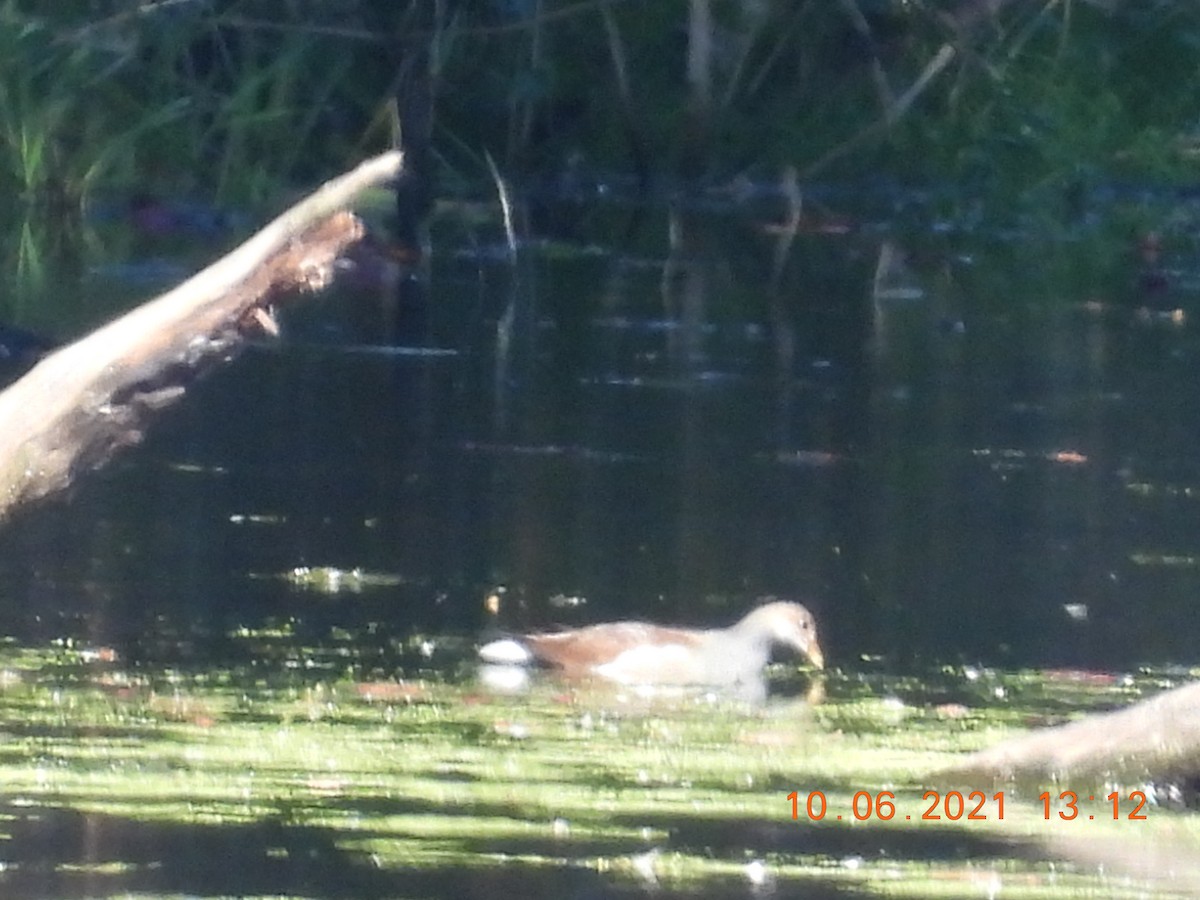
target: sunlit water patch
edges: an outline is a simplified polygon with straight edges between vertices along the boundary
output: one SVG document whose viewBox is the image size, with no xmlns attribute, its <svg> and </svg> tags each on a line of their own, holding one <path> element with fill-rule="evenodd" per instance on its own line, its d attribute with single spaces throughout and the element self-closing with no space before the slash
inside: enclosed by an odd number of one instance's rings
<svg viewBox="0 0 1200 900">
<path fill-rule="evenodd" d="M 575 895 L 729 897 L 772 893 L 838 897 L 880 892 L 895 896 L 955 896 L 963 888 L 1017 896 L 1174 896 L 1168 882 L 1114 875 L 1098 864 L 1063 864 L 1042 838 L 1067 825 L 1043 820 L 1032 798 L 1010 796 L 1002 818 L 989 786 L 990 818 L 928 818 L 923 775 L 1020 727 L 1024 717 L 1125 702 L 1144 680 L 1107 682 L 1024 673 L 946 669 L 926 681 L 832 673 L 820 698 L 786 697 L 755 707 L 702 694 L 657 701 L 608 687 L 540 679 L 519 702 L 481 687 L 467 669 L 433 669 L 413 679 L 358 680 L 363 660 L 289 642 L 286 630 L 237 636 L 260 650 L 273 643 L 317 664 L 300 668 L 269 662 L 203 671 L 126 666 L 68 649 L 0 649 L 0 777 L 5 785 L 0 879 L 6 898 L 88 895 L 363 897 L 461 896 L 487 883 L 531 896 Z M 1148 841 L 1176 817 L 1156 807 L 1141 828 L 1121 833 L 1125 841 Z M 886 819 L 869 812 L 877 799 L 893 803 L 901 815 Z M 825 804 L 818 821 L 791 794 Z M 969 706 L 967 715 L 946 712 L 949 695 Z"/>
</svg>

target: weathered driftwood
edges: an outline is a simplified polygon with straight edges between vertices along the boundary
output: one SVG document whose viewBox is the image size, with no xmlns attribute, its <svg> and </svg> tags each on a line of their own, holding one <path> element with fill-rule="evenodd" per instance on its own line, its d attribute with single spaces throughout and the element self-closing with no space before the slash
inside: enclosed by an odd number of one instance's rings
<svg viewBox="0 0 1200 900">
<path fill-rule="evenodd" d="M 1092 715 L 1066 725 L 1038 730 L 969 755 L 941 777 L 946 781 L 959 780 L 965 782 L 1005 781 L 1049 786 L 1055 784 L 1083 784 L 1091 780 L 1128 779 L 1132 784 L 1144 780 L 1165 780 L 1194 777 L 1200 770 L 1200 684 L 1188 684 L 1117 711 Z"/>
<path fill-rule="evenodd" d="M 1140 823 L 1123 818 L 1133 809 L 1133 802 L 1122 802 L 1122 819 L 1110 821 L 1107 800 L 1101 800 L 1112 788 L 1099 785 L 1123 784 L 1118 793 L 1127 798 L 1131 790 L 1154 782 L 1193 781 L 1200 770 L 1200 684 L 1188 684 L 1114 712 L 1090 715 L 1072 723 L 1036 731 L 969 755 L 951 769 L 939 772 L 929 780 L 941 786 L 975 790 L 1002 783 L 1014 784 L 1031 798 L 1044 789 L 1057 798 L 1060 791 L 1074 790 L 1082 801 L 1097 787 L 1097 803 L 1081 802 L 1082 820 L 1067 822 L 1050 819 L 1044 832 L 1028 842 L 1040 852 L 1078 865 L 1145 880 L 1159 887 L 1195 895 L 1200 889 L 1200 838 L 1190 817 L 1166 818 L 1158 807 L 1146 805 L 1140 812 L 1155 820 L 1152 832 L 1139 831 Z"/>
<path fill-rule="evenodd" d="M 138 442 L 152 412 L 178 399 L 199 372 L 234 355 L 250 333 L 273 330 L 271 307 L 291 296 L 321 288 L 330 281 L 338 255 L 363 235 L 362 224 L 344 208 L 364 188 L 396 178 L 401 172 L 402 156 L 395 151 L 375 158 L 327 184 L 271 222 L 234 251 L 175 288 L 47 357 L 0 395 L 0 519 L 22 503 L 66 487 L 78 472 L 101 465 L 119 448 Z"/>
</svg>

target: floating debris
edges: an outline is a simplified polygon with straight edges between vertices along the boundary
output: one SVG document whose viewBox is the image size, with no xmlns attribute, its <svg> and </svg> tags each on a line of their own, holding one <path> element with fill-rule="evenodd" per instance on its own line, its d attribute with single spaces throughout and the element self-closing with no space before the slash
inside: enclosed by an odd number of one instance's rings
<svg viewBox="0 0 1200 900">
<path fill-rule="evenodd" d="M 285 524 L 288 520 L 287 516 L 282 514 L 265 514 L 230 514 L 228 519 L 231 524 L 240 525 L 246 524 L 267 525 L 280 525 Z"/>
<path fill-rule="evenodd" d="M 1148 482 L 1128 482 L 1125 486 L 1126 490 L 1139 495 L 1148 497 L 1158 495 L 1166 497 L 1180 497 L 1189 499 L 1200 497 L 1200 488 L 1190 485 L 1168 484 L 1155 484 Z"/>
<path fill-rule="evenodd" d="M 392 587 L 408 583 L 408 579 L 399 574 L 367 571 L 358 567 L 348 570 L 327 566 L 310 567 L 300 566 L 284 573 L 269 575 L 261 575 L 251 574 L 250 578 L 271 578 L 284 580 L 296 587 L 327 594 L 344 593 L 359 593 L 369 589 Z"/>
<path fill-rule="evenodd" d="M 1139 566 L 1154 566 L 1170 568 L 1193 568 L 1200 564 L 1200 557 L 1193 555 L 1178 555 L 1137 552 L 1129 554 L 1130 561 Z"/>
<path fill-rule="evenodd" d="M 973 456 L 983 458 L 992 458 L 996 460 L 993 464 L 993 468 L 1014 468 L 1020 465 L 1014 461 L 1040 459 L 1050 462 L 1067 465 L 1080 465 L 1089 461 L 1088 456 L 1081 452 L 1069 449 L 1054 450 L 1040 452 L 1023 450 L 1015 448 L 977 448 L 970 451 Z"/>
<path fill-rule="evenodd" d="M 1085 463 L 1089 460 L 1086 455 L 1074 450 L 1060 450 L 1047 453 L 1045 457 L 1048 461 L 1064 464 L 1076 465 Z"/>
<path fill-rule="evenodd" d="M 635 461 L 642 458 L 634 454 L 602 450 L 574 445 L 545 444 L 541 445 L 503 444 L 471 441 L 465 441 L 458 445 L 465 451 L 519 456 L 540 457 L 559 457 L 584 461 L 609 463 Z"/>
<path fill-rule="evenodd" d="M 229 473 L 228 468 L 218 465 L 207 465 L 196 463 L 179 461 L 167 463 L 167 470 L 190 474 L 218 475 L 223 476 Z"/>
<path fill-rule="evenodd" d="M 844 461 L 844 457 L 828 451 L 812 450 L 782 450 L 776 452 L 771 458 L 778 463 L 786 465 L 815 468 L 826 467 Z"/>
</svg>

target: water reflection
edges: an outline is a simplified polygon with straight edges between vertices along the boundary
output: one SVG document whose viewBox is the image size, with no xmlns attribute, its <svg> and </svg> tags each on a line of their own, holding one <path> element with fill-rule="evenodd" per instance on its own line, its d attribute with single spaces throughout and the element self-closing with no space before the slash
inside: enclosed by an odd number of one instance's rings
<svg viewBox="0 0 1200 900">
<path fill-rule="evenodd" d="M 860 655 L 881 655 L 897 668 L 954 660 L 1108 667 L 1190 658 L 1198 638 L 1191 610 L 1198 568 L 1167 562 L 1194 556 L 1199 482 L 1193 448 L 1200 412 L 1191 371 L 1197 343 L 1188 328 L 1143 327 L 1122 303 L 1122 288 L 1101 295 L 1075 275 L 1106 247 L 1038 247 L 1047 264 L 1034 271 L 1030 246 L 941 237 L 806 232 L 799 228 L 799 197 L 781 227 L 680 206 L 661 212 L 616 205 L 597 216 L 585 247 L 528 240 L 516 256 L 436 245 L 426 285 L 410 281 L 406 295 L 354 283 L 292 315 L 280 343 L 266 343 L 196 388 L 159 422 L 146 444 L 105 472 L 82 479 L 72 495 L 24 513 L 0 535 L 1 628 L 32 641 L 76 632 L 141 653 L 219 652 L 230 629 L 274 618 L 296 619 L 318 639 L 332 628 L 376 621 L 390 634 L 416 630 L 474 634 L 486 621 L 480 601 L 492 584 L 505 583 L 518 625 L 544 626 L 632 616 L 695 623 L 724 622 L 762 593 L 803 596 L 828 634 L 830 662 L 850 667 Z M 387 576 L 319 597 L 276 575 L 306 568 Z M 554 594 L 587 598 L 578 608 L 550 608 Z"/>
</svg>

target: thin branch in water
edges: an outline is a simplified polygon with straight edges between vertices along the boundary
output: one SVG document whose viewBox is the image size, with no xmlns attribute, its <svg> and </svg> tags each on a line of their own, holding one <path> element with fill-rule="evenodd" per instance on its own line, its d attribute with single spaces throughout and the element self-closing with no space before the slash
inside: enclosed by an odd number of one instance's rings
<svg viewBox="0 0 1200 900">
<path fill-rule="evenodd" d="M 1008 49 L 1007 55 L 1010 62 L 1016 60 L 1028 42 L 1041 32 L 1045 20 L 1059 4 L 1060 0 L 1046 0 L 1045 4 L 1033 14 L 1023 28 L 1017 33 Z"/>
<path fill-rule="evenodd" d="M 788 204 L 787 218 L 779 230 L 774 252 L 773 266 L 768 289 L 772 296 L 777 294 L 785 266 L 792 246 L 798 233 L 803 213 L 803 195 L 795 166 L 790 164 L 785 167 L 781 177 L 780 188 Z"/>
<path fill-rule="evenodd" d="M 510 193 L 506 182 L 500 173 L 490 152 L 485 154 L 486 161 L 496 186 L 501 207 L 509 252 L 511 260 L 515 262 L 517 257 L 517 242 L 512 212 L 512 207 Z"/>
<path fill-rule="evenodd" d="M 840 4 L 850 20 L 851 24 L 870 50 L 870 69 L 874 85 L 882 108 L 886 110 L 892 107 L 895 98 L 879 57 L 873 32 L 869 23 L 854 0 L 839 0 Z"/>
<path fill-rule="evenodd" d="M 600 11 L 605 30 L 619 94 L 626 108 L 630 108 L 632 95 L 625 46 L 611 8 L 611 2 L 606 2 L 600 7 Z"/>
<path fill-rule="evenodd" d="M 976 50 L 971 41 L 972 36 L 984 21 L 994 24 L 1000 29 L 995 17 L 1008 0 L 969 0 L 950 13 L 937 9 L 932 9 L 920 0 L 913 0 L 917 10 L 929 21 L 941 27 L 946 35 L 944 41 L 952 45 L 962 61 L 978 68 L 996 83 L 1002 78 L 999 68 Z M 951 90 L 952 99 L 960 90 L 960 85 Z"/>
<path fill-rule="evenodd" d="M 711 106 L 712 84 L 712 73 L 714 61 L 714 25 L 710 0 L 689 0 L 688 35 L 686 70 L 688 83 L 691 89 L 691 100 L 696 111 L 706 119 Z"/>
<path fill-rule="evenodd" d="M 534 125 L 536 100 L 527 94 L 516 101 L 514 138 L 509 147 L 509 159 L 513 159 L 513 151 L 523 155 L 529 147 Z M 531 29 L 528 68 L 529 72 L 535 74 L 541 72 L 543 61 L 543 30 L 539 23 Z M 534 0 L 534 8 L 530 18 L 536 22 L 540 19 L 543 9 L 543 0 Z"/>
<path fill-rule="evenodd" d="M 956 49 L 948 44 L 943 44 L 908 90 L 901 95 L 887 112 L 887 125 L 892 125 L 905 115 L 915 101 L 930 83 L 956 56 Z"/>
<path fill-rule="evenodd" d="M 760 89 L 769 76 L 774 67 L 776 62 L 790 44 L 793 34 L 803 22 L 806 4 L 800 4 L 796 10 L 791 20 L 779 33 L 778 38 L 774 46 L 760 65 L 757 71 L 750 79 L 743 94 L 747 97 L 753 97 Z"/>
<path fill-rule="evenodd" d="M 727 109 L 732 106 L 736 97 L 752 52 L 770 14 L 766 4 L 761 4 L 742 2 L 741 9 L 743 28 L 738 40 L 737 57 L 726 83 L 724 92 L 718 109 Z"/>
<path fill-rule="evenodd" d="M 870 140 L 887 132 L 906 114 L 916 100 L 938 74 L 942 72 L 957 55 L 955 48 L 949 43 L 942 45 L 915 81 L 880 118 L 862 129 L 846 141 L 827 152 L 804 170 L 803 177 L 810 178 L 838 159 Z"/>
</svg>

